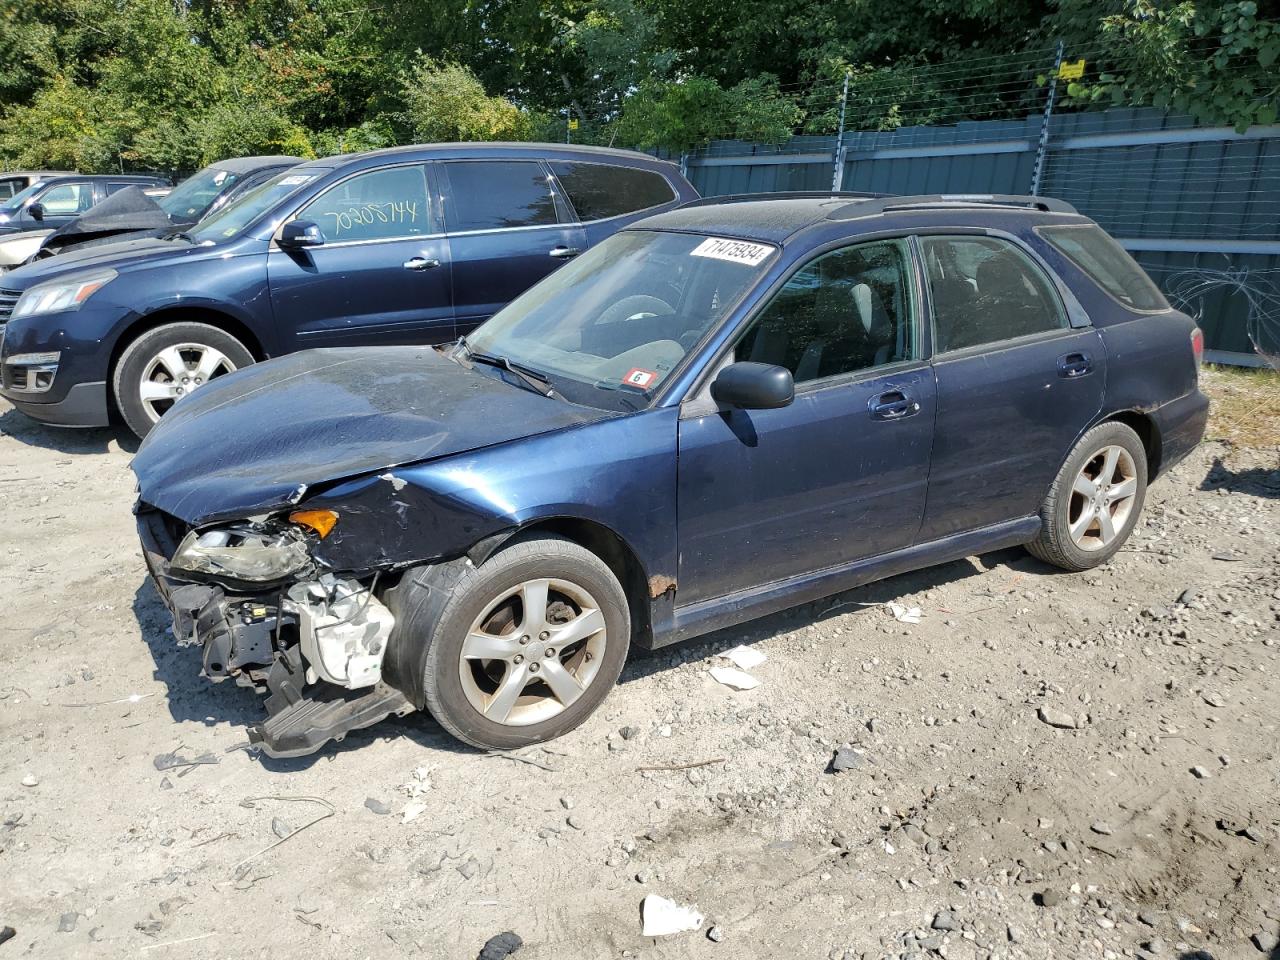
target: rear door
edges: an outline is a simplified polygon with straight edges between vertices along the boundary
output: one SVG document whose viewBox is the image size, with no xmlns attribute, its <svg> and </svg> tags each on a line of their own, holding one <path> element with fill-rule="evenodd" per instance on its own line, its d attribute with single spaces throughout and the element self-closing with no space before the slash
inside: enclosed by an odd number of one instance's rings
<svg viewBox="0 0 1280 960">
<path fill-rule="evenodd" d="M 795 401 L 780 409 L 716 411 L 680 421 L 678 498 L 680 603 L 694 603 L 907 547 L 915 540 L 924 511 L 934 417 L 934 375 L 918 351 L 918 293 L 908 241 L 897 239 L 856 244 L 820 255 L 796 272 L 762 309 L 735 347 L 733 360 L 778 364 L 791 370 L 796 382 Z"/>
<path fill-rule="evenodd" d="M 1103 399 L 1106 355 L 1100 338 L 1092 326 L 1073 326 L 1060 289 L 1042 265 L 1013 240 L 987 235 L 950 235 L 919 238 L 932 306 L 933 366 L 937 380 L 938 406 L 927 508 L 920 539 L 926 541 L 1034 514 L 1075 441 L 1100 411 Z"/>
<path fill-rule="evenodd" d="M 320 246 L 299 250 L 284 250 L 272 243 L 268 256 L 268 274 L 273 310 L 284 342 L 292 341 L 294 349 L 331 345 L 393 343 L 437 343 L 454 338 L 450 297 L 448 242 L 440 230 L 430 204 L 426 166 L 419 161 L 358 172 L 329 187 L 294 214 L 294 219 L 317 223 L 325 240 Z"/>
<path fill-rule="evenodd" d="M 554 180 L 540 160 L 450 160 L 438 163 L 444 187 L 444 214 L 452 259 L 452 284 L 455 320 L 459 334 L 483 322 L 525 290 L 585 249 L 585 233 L 554 189 Z"/>
</svg>

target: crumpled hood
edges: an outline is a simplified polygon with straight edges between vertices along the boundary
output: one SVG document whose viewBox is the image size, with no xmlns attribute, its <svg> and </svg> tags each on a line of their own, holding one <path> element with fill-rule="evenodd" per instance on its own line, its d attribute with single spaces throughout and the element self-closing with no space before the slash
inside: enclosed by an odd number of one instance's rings
<svg viewBox="0 0 1280 960">
<path fill-rule="evenodd" d="M 467 370 L 428 347 L 369 347 L 305 351 L 268 361 L 220 378 L 175 406 L 148 435 L 130 464 L 139 481 L 140 500 L 193 524 L 255 515 L 295 505 L 312 486 L 413 462 L 443 457 L 601 419 L 612 414 L 537 395 L 479 370 Z"/>
</svg>

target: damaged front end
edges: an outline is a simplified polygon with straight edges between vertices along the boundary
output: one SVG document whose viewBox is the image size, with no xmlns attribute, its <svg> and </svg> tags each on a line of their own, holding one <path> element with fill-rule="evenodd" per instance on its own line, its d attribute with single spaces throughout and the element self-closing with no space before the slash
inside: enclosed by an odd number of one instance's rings
<svg viewBox="0 0 1280 960">
<path fill-rule="evenodd" d="M 403 715 L 415 710 L 413 703 L 384 681 L 382 665 L 396 617 L 377 596 L 379 574 L 341 576 L 312 560 L 313 550 L 339 520 L 333 511 L 302 511 L 192 529 L 176 518 L 140 503 L 137 509 L 138 527 L 148 568 L 173 617 L 173 631 L 180 645 L 202 647 L 203 674 L 215 682 L 230 678 L 266 696 L 267 720 L 249 729 L 249 740 L 274 758 L 310 754 L 330 740 L 341 740 L 348 731 L 371 725 L 392 714 Z"/>
</svg>

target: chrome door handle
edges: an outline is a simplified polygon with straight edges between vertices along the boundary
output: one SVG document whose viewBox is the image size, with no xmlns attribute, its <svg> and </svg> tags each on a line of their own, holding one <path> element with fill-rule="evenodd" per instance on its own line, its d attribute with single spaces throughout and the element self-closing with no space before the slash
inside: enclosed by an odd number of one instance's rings
<svg viewBox="0 0 1280 960">
<path fill-rule="evenodd" d="M 563 246 L 558 246 L 553 248 L 549 252 L 549 256 L 559 259 L 567 259 L 578 255 L 582 251 L 578 248 Z"/>
<path fill-rule="evenodd" d="M 402 265 L 404 269 L 417 271 L 421 271 L 441 266 L 439 259 L 430 259 L 422 257 L 412 257 L 404 262 Z"/>
</svg>

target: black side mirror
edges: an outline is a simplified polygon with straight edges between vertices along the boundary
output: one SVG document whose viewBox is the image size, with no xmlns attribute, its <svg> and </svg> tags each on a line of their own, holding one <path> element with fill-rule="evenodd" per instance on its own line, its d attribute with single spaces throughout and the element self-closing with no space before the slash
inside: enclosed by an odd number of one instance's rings
<svg viewBox="0 0 1280 960">
<path fill-rule="evenodd" d="M 45 209 L 42 203 L 34 202 L 28 205 L 27 210 L 31 217 L 38 222 L 42 222 L 45 215 Z"/>
<path fill-rule="evenodd" d="M 299 220 L 293 220 L 284 224 L 278 243 L 283 249 L 301 249 L 323 245 L 324 239 L 319 226 L 314 222 Z"/>
<path fill-rule="evenodd" d="M 781 366 L 745 361 L 733 363 L 721 370 L 711 385 L 711 395 L 718 403 L 742 409 L 773 409 L 787 406 L 794 399 L 794 380 L 790 371 Z"/>
</svg>

